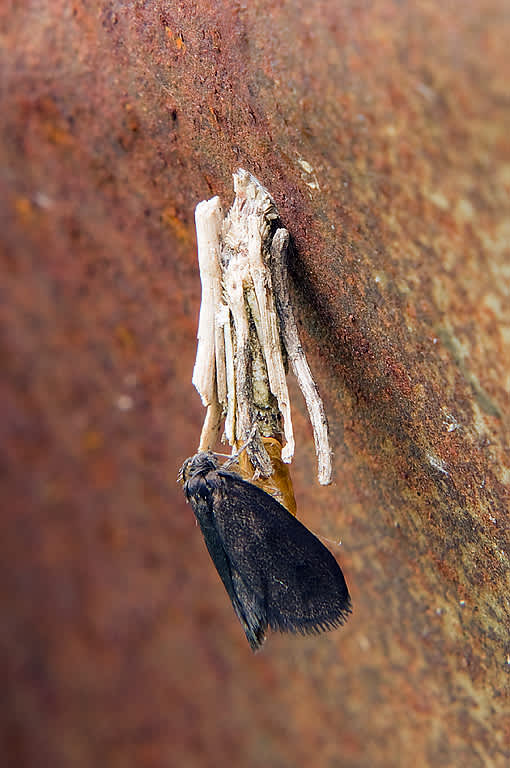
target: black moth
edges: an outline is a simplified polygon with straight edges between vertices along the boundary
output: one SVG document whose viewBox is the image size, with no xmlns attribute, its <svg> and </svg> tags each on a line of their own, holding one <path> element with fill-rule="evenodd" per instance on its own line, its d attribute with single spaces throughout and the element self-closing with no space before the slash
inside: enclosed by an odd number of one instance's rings
<svg viewBox="0 0 510 768">
<path fill-rule="evenodd" d="M 316 633 L 343 625 L 351 609 L 349 593 L 341 570 L 331 553 L 314 535 L 270 495 L 234 472 L 221 467 L 213 453 L 203 451 L 185 461 L 178 476 L 184 484 L 184 490 L 201 528 L 209 552 L 230 598 L 253 652 L 262 647 L 268 625 L 272 630 L 285 632 Z"/>
</svg>

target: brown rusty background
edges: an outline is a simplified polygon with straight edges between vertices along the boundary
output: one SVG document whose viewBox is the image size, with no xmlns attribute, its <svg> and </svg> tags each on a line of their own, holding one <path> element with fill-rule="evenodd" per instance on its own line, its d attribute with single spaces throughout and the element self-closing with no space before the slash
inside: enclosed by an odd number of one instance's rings
<svg viewBox="0 0 510 768">
<path fill-rule="evenodd" d="M 292 2 L 254 2 L 4 0 L 0 8 L 1 371 L 0 376 L 1 487 L 0 560 L 3 759 L 8 766 L 263 767 L 504 766 L 510 762 L 509 444 L 510 340 L 510 13 L 507 0 Z M 298 450 L 293 472 L 301 520 L 332 540 L 351 589 L 355 612 L 344 629 L 318 638 L 271 636 L 262 653 L 253 657 L 175 480 L 179 464 L 195 450 L 204 411 L 190 383 L 200 295 L 193 220 L 194 204 L 217 193 L 228 206 L 232 198 L 231 172 L 240 166 L 252 171 L 273 195 L 298 249 L 292 268 L 293 293 L 306 349 L 327 406 L 335 452 L 335 484 L 326 490 L 317 486 L 311 433 L 300 396 L 293 387 Z"/>
</svg>

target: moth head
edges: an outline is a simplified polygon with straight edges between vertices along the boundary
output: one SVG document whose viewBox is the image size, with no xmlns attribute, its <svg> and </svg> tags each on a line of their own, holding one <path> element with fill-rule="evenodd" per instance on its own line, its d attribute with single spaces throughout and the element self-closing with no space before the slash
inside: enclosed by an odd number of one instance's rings
<svg viewBox="0 0 510 768">
<path fill-rule="evenodd" d="M 189 458 L 184 462 L 178 473 L 178 482 L 184 485 L 188 482 L 189 479 L 196 475 L 204 475 L 211 471 L 215 470 L 220 466 L 215 456 L 212 452 L 208 451 L 206 452 L 200 452 Z"/>
</svg>

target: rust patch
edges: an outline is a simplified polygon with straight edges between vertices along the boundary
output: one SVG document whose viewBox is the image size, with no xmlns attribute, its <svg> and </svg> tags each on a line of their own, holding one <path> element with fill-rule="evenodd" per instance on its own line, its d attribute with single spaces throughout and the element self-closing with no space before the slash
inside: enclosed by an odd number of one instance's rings
<svg viewBox="0 0 510 768">
<path fill-rule="evenodd" d="M 510 760 L 509 701 L 510 445 L 508 212 L 510 154 L 508 142 L 509 20 L 505 0 L 484 0 L 460 5 L 379 3 L 294 6 L 256 2 L 236 5 L 102 2 L 96 13 L 84 2 L 51 1 L 42 15 L 34 5 L 9 3 L 0 10 L 2 90 L 1 144 L 0 421 L 3 514 L 0 523 L 0 582 L 3 586 L 2 653 L 5 677 L 3 751 L 9 764 L 66 766 L 195 764 L 388 766 L 396 762 L 429 766 L 506 766 Z M 295 415 L 299 452 L 292 470 L 300 517 L 315 530 L 342 540 L 342 565 L 353 593 L 354 615 L 342 633 L 319 639 L 273 638 L 269 651 L 252 660 L 175 481 L 176 470 L 195 449 L 203 410 L 190 384 L 200 292 L 194 244 L 193 210 L 197 201 L 216 194 L 229 201 L 232 171 L 242 165 L 270 190 L 296 245 L 290 271 L 301 336 L 325 402 L 334 443 L 336 486 L 315 487 L 312 439 L 301 411 Z"/>
</svg>

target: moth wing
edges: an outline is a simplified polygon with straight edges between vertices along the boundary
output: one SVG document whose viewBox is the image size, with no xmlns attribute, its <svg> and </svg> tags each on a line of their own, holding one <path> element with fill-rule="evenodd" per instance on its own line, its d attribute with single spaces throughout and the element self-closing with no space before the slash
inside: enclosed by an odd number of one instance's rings
<svg viewBox="0 0 510 768">
<path fill-rule="evenodd" d="M 251 604 L 273 630 L 307 633 L 314 633 L 333 628 L 343 624 L 351 610 L 349 593 L 340 567 L 330 552 L 314 535 L 271 496 L 256 486 L 231 473 L 219 471 L 226 485 L 222 503 L 214 506 L 215 523 L 231 566 L 233 589 Z"/>
<path fill-rule="evenodd" d="M 231 558 L 232 548 L 225 545 L 223 538 L 216 525 L 216 520 L 218 513 L 228 529 L 228 511 L 225 507 L 225 494 L 214 493 L 207 497 L 196 495 L 189 498 L 201 529 L 208 551 L 229 596 L 236 614 L 240 621 L 250 645 L 254 651 L 258 650 L 264 642 L 268 623 L 263 606 L 256 593 L 244 582 Z"/>
</svg>

